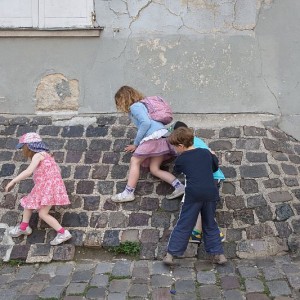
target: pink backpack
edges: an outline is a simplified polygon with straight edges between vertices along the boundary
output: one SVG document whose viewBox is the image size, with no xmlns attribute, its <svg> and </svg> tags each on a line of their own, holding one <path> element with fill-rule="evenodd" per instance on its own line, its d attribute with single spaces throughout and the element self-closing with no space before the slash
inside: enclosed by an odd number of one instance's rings
<svg viewBox="0 0 300 300">
<path fill-rule="evenodd" d="M 166 125 L 172 122 L 173 118 L 173 115 L 172 110 L 170 106 L 165 100 L 158 96 L 152 96 L 141 100 L 140 102 L 142 102 L 146 107 L 148 111 L 150 118 L 154 120 L 162 123 Z"/>
</svg>

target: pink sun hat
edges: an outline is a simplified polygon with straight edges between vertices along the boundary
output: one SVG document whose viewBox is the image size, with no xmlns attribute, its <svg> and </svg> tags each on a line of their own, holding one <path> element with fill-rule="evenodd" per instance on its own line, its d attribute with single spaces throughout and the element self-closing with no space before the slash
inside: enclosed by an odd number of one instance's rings
<svg viewBox="0 0 300 300">
<path fill-rule="evenodd" d="M 19 142 L 16 147 L 17 148 L 19 149 L 23 147 L 25 143 L 26 144 L 40 142 L 42 142 L 42 140 L 38 133 L 32 132 L 31 132 L 23 134 L 19 139 Z"/>
</svg>

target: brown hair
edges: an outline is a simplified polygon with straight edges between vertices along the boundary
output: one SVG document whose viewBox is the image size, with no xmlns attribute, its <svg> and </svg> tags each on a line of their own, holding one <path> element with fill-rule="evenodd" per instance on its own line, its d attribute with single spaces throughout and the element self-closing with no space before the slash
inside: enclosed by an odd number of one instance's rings
<svg viewBox="0 0 300 300">
<path fill-rule="evenodd" d="M 129 108 L 132 104 L 141 100 L 145 98 L 143 94 L 131 87 L 127 86 L 123 86 L 116 92 L 115 97 L 115 101 L 117 109 L 118 110 L 122 112 L 129 112 Z"/>
<path fill-rule="evenodd" d="M 193 145 L 194 135 L 193 130 L 190 128 L 184 127 L 180 127 L 176 129 L 175 129 L 168 138 L 168 142 L 169 141 L 171 145 L 177 146 L 180 144 L 184 145 L 187 148 L 192 146 Z"/>
<path fill-rule="evenodd" d="M 23 155 L 27 158 L 31 158 L 37 153 L 29 149 L 27 145 L 25 143 L 22 148 Z"/>
</svg>

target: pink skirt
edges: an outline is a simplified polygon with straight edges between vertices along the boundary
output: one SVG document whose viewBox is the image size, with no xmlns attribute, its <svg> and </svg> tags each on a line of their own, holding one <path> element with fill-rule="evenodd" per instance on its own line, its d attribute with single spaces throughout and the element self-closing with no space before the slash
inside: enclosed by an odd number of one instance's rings
<svg viewBox="0 0 300 300">
<path fill-rule="evenodd" d="M 175 150 L 172 145 L 170 145 L 167 139 L 168 138 L 158 138 L 160 139 L 155 139 L 146 141 L 139 145 L 136 149 L 133 155 L 135 157 L 140 157 L 145 158 L 141 165 L 142 167 L 147 168 L 149 167 L 151 157 L 163 156 L 163 161 L 166 161 L 176 156 L 176 154 Z"/>
</svg>

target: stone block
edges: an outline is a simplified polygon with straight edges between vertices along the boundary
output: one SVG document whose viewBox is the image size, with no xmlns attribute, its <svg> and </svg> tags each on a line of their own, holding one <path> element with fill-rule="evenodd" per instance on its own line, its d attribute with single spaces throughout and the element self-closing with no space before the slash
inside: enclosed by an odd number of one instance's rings
<svg viewBox="0 0 300 300">
<path fill-rule="evenodd" d="M 84 198 L 83 196 L 84 202 L 84 208 L 85 210 L 94 211 L 99 209 L 100 199 L 100 197 L 98 196 L 85 196 Z"/>
<path fill-rule="evenodd" d="M 300 217 L 298 216 L 297 218 L 292 220 L 291 223 L 291 224 L 293 228 L 295 233 L 298 234 L 300 233 Z"/>
<path fill-rule="evenodd" d="M 240 165 L 243 157 L 243 152 L 239 151 L 227 151 L 225 154 L 225 160 L 231 164 L 236 165 Z"/>
<path fill-rule="evenodd" d="M 111 247 L 118 246 L 120 244 L 119 235 L 120 230 L 106 230 L 104 234 L 104 236 L 102 246 L 105 247 Z"/>
<path fill-rule="evenodd" d="M 289 204 L 285 203 L 283 204 L 277 205 L 276 208 L 275 212 L 277 220 L 279 221 L 283 221 L 289 219 L 292 215 L 293 217 L 294 213 L 292 209 Z"/>
<path fill-rule="evenodd" d="M 289 144 L 283 141 L 279 141 L 266 138 L 264 138 L 263 141 L 264 145 L 266 149 L 267 150 L 276 152 L 280 152 L 288 154 L 294 154 L 293 147 Z"/>
<path fill-rule="evenodd" d="M 268 172 L 265 165 L 254 165 L 252 166 L 248 165 L 244 165 L 240 167 L 240 171 L 241 177 L 246 178 L 255 178 L 268 177 Z"/>
<path fill-rule="evenodd" d="M 218 211 L 217 210 L 216 215 L 217 222 L 220 227 L 224 227 L 226 228 L 231 226 L 233 221 L 233 213 L 232 213 L 228 211 Z"/>
<path fill-rule="evenodd" d="M 276 280 L 272 281 L 266 282 L 266 286 L 267 285 L 270 292 L 271 296 L 275 297 L 278 296 L 286 296 L 291 295 L 291 290 L 286 282 L 287 281 L 279 280 Z"/>
<path fill-rule="evenodd" d="M 85 241 L 84 242 L 84 246 L 87 247 L 93 247 L 100 248 L 102 244 L 102 233 L 98 231 L 89 231 L 86 235 Z"/>
<path fill-rule="evenodd" d="M 292 232 L 292 231 L 288 223 L 286 222 L 274 222 L 276 229 L 278 233 L 278 236 L 282 238 L 288 238 Z"/>
<path fill-rule="evenodd" d="M 111 178 L 114 179 L 125 179 L 127 176 L 128 170 L 128 166 L 126 165 L 115 165 L 112 167 L 111 174 Z"/>
<path fill-rule="evenodd" d="M 236 210 L 239 209 L 245 208 L 245 204 L 244 199 L 242 196 L 226 196 L 225 198 L 225 202 L 228 209 Z"/>
<path fill-rule="evenodd" d="M 90 222 L 90 226 L 94 228 L 105 228 L 107 226 L 108 220 L 108 214 L 104 212 L 93 212 L 91 216 Z"/>
<path fill-rule="evenodd" d="M 50 246 L 50 244 L 35 244 L 31 245 L 26 261 L 26 263 L 47 263 L 51 261 L 53 257 L 53 247 Z"/>
<path fill-rule="evenodd" d="M 60 126 L 53 126 L 49 125 L 51 126 L 45 126 L 41 128 L 40 127 L 39 134 L 42 136 L 55 136 L 57 137 L 59 135 L 61 128 Z"/>
<path fill-rule="evenodd" d="M 239 278 L 237 276 L 233 276 L 227 275 L 222 277 L 221 278 L 221 285 L 222 289 L 226 290 L 239 289 L 240 289 L 240 285 Z"/>
<path fill-rule="evenodd" d="M 213 150 L 214 151 L 231 150 L 232 148 L 232 143 L 230 141 L 222 140 L 217 140 L 219 141 L 214 141 L 209 143 L 209 148 Z"/>
<path fill-rule="evenodd" d="M 155 198 L 142 197 L 140 205 L 140 209 L 144 211 L 154 211 L 158 209 L 159 207 L 159 199 Z"/>
<path fill-rule="evenodd" d="M 256 180 L 254 179 L 241 179 L 240 184 L 241 188 L 245 194 L 257 193 L 258 191 L 258 184 Z"/>
<path fill-rule="evenodd" d="M 300 234 L 291 234 L 288 238 L 288 246 L 290 250 L 296 257 L 300 257 Z"/>
<path fill-rule="evenodd" d="M 255 240 L 256 239 L 260 239 L 265 237 L 274 235 L 274 233 L 271 227 L 267 224 L 263 223 L 264 224 L 259 224 L 252 226 L 246 228 L 246 230 L 247 238 L 251 240 L 251 239 Z"/>
<path fill-rule="evenodd" d="M 123 243 L 127 241 L 135 242 L 139 241 L 139 230 L 135 229 L 127 229 L 122 232 L 121 241 Z"/>
<path fill-rule="evenodd" d="M 106 137 L 108 134 L 108 127 L 104 126 L 105 127 L 100 126 L 96 127 L 93 125 L 91 125 L 87 127 L 86 132 L 86 137 Z"/>
<path fill-rule="evenodd" d="M 68 140 L 66 145 L 65 148 L 67 150 L 76 151 L 80 151 L 82 152 L 87 150 L 87 141 L 83 139 L 75 139 L 73 140 Z"/>
<path fill-rule="evenodd" d="M 264 199 L 263 195 L 254 195 L 256 196 L 251 196 L 247 198 L 247 207 L 249 208 L 253 208 L 258 207 L 265 206 L 267 205 L 267 201 Z"/>
<path fill-rule="evenodd" d="M 272 179 L 264 180 L 263 183 L 264 187 L 270 189 L 275 188 L 282 187 L 282 183 L 280 179 L 278 178 L 274 178 Z"/>
<path fill-rule="evenodd" d="M 287 177 L 285 178 L 284 179 L 284 183 L 289 187 L 299 186 L 299 182 L 298 182 L 297 178 L 291 177 Z"/>
<path fill-rule="evenodd" d="M 83 152 L 81 151 L 67 151 L 66 158 L 66 163 L 78 163 L 80 161 L 83 154 Z"/>
<path fill-rule="evenodd" d="M 65 245 L 54 246 L 53 253 L 53 260 L 56 261 L 68 261 L 73 260 L 75 253 L 75 246 L 71 244 L 63 244 Z"/>
<path fill-rule="evenodd" d="M 93 166 L 92 174 L 92 178 L 95 179 L 100 179 L 105 180 L 107 178 L 109 171 L 109 166 L 105 165 L 97 165 L 99 166 L 95 165 L 97 166 Z"/>
<path fill-rule="evenodd" d="M 101 195 L 111 195 L 113 194 L 114 182 L 115 181 L 110 181 L 104 180 L 106 181 L 98 181 L 98 190 Z"/>
<path fill-rule="evenodd" d="M 69 137 L 67 138 L 74 137 L 82 137 L 84 132 L 84 127 L 81 125 L 76 125 L 74 126 L 64 126 L 62 129 L 62 131 L 61 136 L 64 137 Z"/>
<path fill-rule="evenodd" d="M 10 256 L 10 260 L 26 260 L 30 247 L 30 245 L 14 245 L 11 252 Z"/>
<path fill-rule="evenodd" d="M 89 150 L 85 152 L 85 156 L 84 161 L 85 164 L 95 164 L 99 163 L 101 156 L 101 152 L 97 151 L 93 151 Z"/>
<path fill-rule="evenodd" d="M 13 153 L 8 151 L 0 151 L 0 161 L 8 161 L 12 159 Z"/>
<path fill-rule="evenodd" d="M 151 226 L 153 227 L 160 228 L 158 227 L 165 228 L 169 228 L 170 226 L 170 222 L 171 214 L 166 212 L 161 212 L 157 211 L 159 212 L 153 212 L 151 220 Z"/>
<path fill-rule="evenodd" d="M 94 190 L 95 183 L 94 181 L 84 180 L 80 180 L 77 184 L 76 193 L 79 194 L 92 194 Z"/>
<path fill-rule="evenodd" d="M 219 137 L 222 138 L 226 137 L 229 138 L 239 138 L 241 134 L 241 132 L 240 128 L 232 127 L 224 127 L 226 128 L 222 128 L 219 133 Z"/>
<path fill-rule="evenodd" d="M 288 164 L 282 163 L 281 166 L 284 173 L 288 175 L 298 175 L 298 173 L 297 169 L 294 165 L 290 165 Z"/>
<path fill-rule="evenodd" d="M 97 120 L 96 122 L 99 126 L 103 126 L 114 125 L 116 123 L 117 119 L 117 117 L 115 116 L 108 116 L 102 115 L 98 117 L 97 116 Z"/>
<path fill-rule="evenodd" d="M 279 152 L 271 152 L 272 155 L 275 160 L 280 161 L 288 161 L 288 156 L 286 154 Z"/>
<path fill-rule="evenodd" d="M 64 147 L 65 141 L 64 139 L 54 138 L 43 138 L 43 141 L 48 145 L 51 150 L 51 151 L 56 150 L 62 150 Z"/>
<path fill-rule="evenodd" d="M 202 299 L 219 299 L 221 296 L 221 291 L 219 287 L 215 285 L 204 285 L 199 287 L 201 298 Z"/>
<path fill-rule="evenodd" d="M 108 139 L 92 139 L 90 143 L 89 150 L 94 151 L 99 151 L 97 152 L 105 151 L 109 151 L 111 147 L 112 141 Z"/>
<path fill-rule="evenodd" d="M 122 228 L 127 227 L 128 221 L 128 219 L 126 215 L 122 212 L 111 212 L 109 216 L 109 222 L 108 226 L 112 228 Z"/>
<path fill-rule="evenodd" d="M 247 153 L 246 154 L 246 159 L 250 162 L 257 163 L 261 162 L 265 162 L 269 161 L 267 159 L 267 153 L 253 152 L 249 152 Z"/>
<path fill-rule="evenodd" d="M 235 217 L 236 221 L 239 221 L 245 224 L 248 224 L 253 225 L 254 223 L 254 217 L 252 209 L 241 209 L 243 210 L 235 211 L 234 214 L 234 219 Z"/>
<path fill-rule="evenodd" d="M 125 148 L 129 143 L 130 145 L 130 139 L 115 139 L 113 145 L 113 151 L 118 152 L 123 152 Z"/>
<path fill-rule="evenodd" d="M 128 226 L 132 227 L 139 226 L 147 226 L 149 222 L 150 216 L 150 215 L 143 213 L 131 213 L 129 216 L 129 221 Z"/>
<path fill-rule="evenodd" d="M 273 220 L 273 214 L 269 206 L 265 206 L 261 207 L 257 207 L 255 208 L 255 212 L 260 222 L 264 222 L 268 221 Z"/>
<path fill-rule="evenodd" d="M 264 128 L 257 127 L 253 126 L 245 126 L 243 127 L 244 133 L 247 136 L 264 136 L 268 135 L 266 133 L 266 129 Z"/>
<path fill-rule="evenodd" d="M 86 213 L 84 212 L 78 213 L 74 212 L 68 213 L 70 212 L 67 212 L 63 214 L 62 226 L 69 227 L 87 227 L 88 225 L 88 217 Z"/>
<path fill-rule="evenodd" d="M 268 194 L 268 196 L 270 200 L 272 203 L 285 202 L 292 200 L 292 198 L 291 194 L 287 191 L 276 191 Z"/>
<path fill-rule="evenodd" d="M 8 211 L 2 215 L 1 219 L 1 223 L 5 223 L 9 226 L 15 226 L 20 216 L 20 213 L 15 211 Z"/>
</svg>

